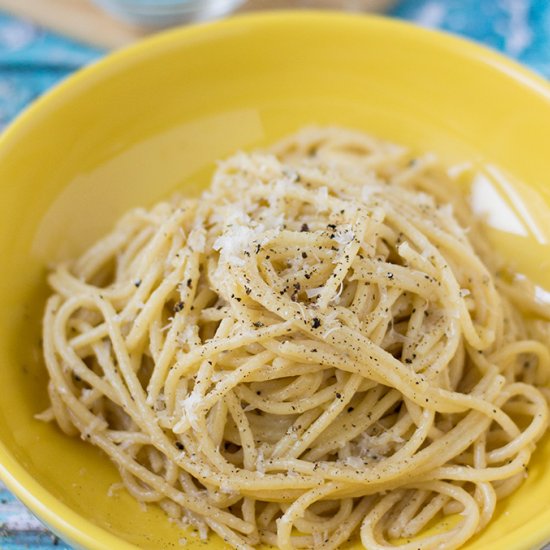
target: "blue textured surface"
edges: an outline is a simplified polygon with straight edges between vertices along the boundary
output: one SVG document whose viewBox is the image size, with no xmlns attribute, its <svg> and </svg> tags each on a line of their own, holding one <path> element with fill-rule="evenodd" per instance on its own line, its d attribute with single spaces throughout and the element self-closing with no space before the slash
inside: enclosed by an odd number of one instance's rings
<svg viewBox="0 0 550 550">
<path fill-rule="evenodd" d="M 65 544 L 58 538 L 48 532 L 36 518 L 12 495 L 0 484 L 0 548 L 3 550 L 20 550 L 29 548 L 35 550 L 69 549 L 70 547 Z"/>
<path fill-rule="evenodd" d="M 469 38 L 494 48 L 520 61 L 546 77 L 550 77 L 550 1 L 546 0 L 402 0 L 394 10 L 393 15 L 428 26 L 443 29 Z"/>
<path fill-rule="evenodd" d="M 42 30 L 28 23 L 0 13 L 0 128 L 4 126 L 23 108 L 43 92 L 80 67 L 100 57 L 103 52 Z"/>
<path fill-rule="evenodd" d="M 444 29 L 470 38 L 501 51 L 525 64 L 546 77 L 550 77 L 550 0 L 402 0 L 393 11 L 392 15 L 426 26 Z M 44 31 L 28 23 L 0 13 L 0 128 L 4 127 L 20 110 L 50 87 L 80 67 L 100 58 L 104 52 Z M 6 550 L 70 548 L 46 530 L 9 492 L 0 485 L 0 549 Z"/>
</svg>

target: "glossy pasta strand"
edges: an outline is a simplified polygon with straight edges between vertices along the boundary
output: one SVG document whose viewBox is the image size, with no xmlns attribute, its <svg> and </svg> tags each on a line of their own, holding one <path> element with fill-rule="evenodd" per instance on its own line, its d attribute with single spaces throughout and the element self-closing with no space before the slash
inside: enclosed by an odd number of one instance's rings
<svg viewBox="0 0 550 550">
<path fill-rule="evenodd" d="M 117 466 L 126 489 L 140 502 L 156 503 L 183 528 L 192 527 L 204 538 L 211 530 L 236 549 L 250 549 L 266 542 L 284 549 L 309 548 L 335 549 L 354 536 L 368 549 L 456 549 L 491 521 L 497 501 L 519 487 L 536 444 L 548 429 L 550 308 L 535 301 L 529 281 L 513 285 L 445 168 L 431 155 L 416 157 L 404 148 L 354 131 L 335 128 L 309 128 L 282 140 L 269 151 L 235 155 L 219 164 L 209 189 L 197 200 L 178 198 L 126 214 L 112 232 L 77 259 L 57 266 L 48 279 L 53 290 L 44 318 L 44 353 L 51 406 L 39 418 L 56 422 L 67 435 L 79 435 L 102 449 Z M 425 531 L 444 517 L 450 526 L 442 533 Z"/>
</svg>

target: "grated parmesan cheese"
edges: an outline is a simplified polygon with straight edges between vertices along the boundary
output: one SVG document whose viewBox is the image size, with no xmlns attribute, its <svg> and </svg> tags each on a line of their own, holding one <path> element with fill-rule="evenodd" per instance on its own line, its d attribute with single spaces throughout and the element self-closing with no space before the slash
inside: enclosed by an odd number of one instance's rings
<svg viewBox="0 0 550 550">
<path fill-rule="evenodd" d="M 200 395 L 194 392 L 193 392 L 182 402 L 183 409 L 190 424 L 193 429 L 199 429 L 197 425 L 198 423 L 198 417 L 196 411 L 198 408 L 202 399 Z"/>
<path fill-rule="evenodd" d="M 349 456 L 351 457 L 347 457 L 344 461 L 344 464 L 352 467 L 353 468 L 362 468 L 366 465 L 365 464 L 362 459 L 356 456 Z"/>
<path fill-rule="evenodd" d="M 335 232 L 334 240 L 342 245 L 346 245 L 353 241 L 355 235 L 352 230 L 350 224 Z"/>
<path fill-rule="evenodd" d="M 305 292 L 308 298 L 309 299 L 313 298 L 321 294 L 323 287 L 321 286 L 322 287 L 317 287 L 309 289 L 306 289 Z"/>
<path fill-rule="evenodd" d="M 187 241 L 191 249 L 195 252 L 204 253 L 206 244 L 206 234 L 203 228 L 194 229 L 190 234 Z"/>
</svg>

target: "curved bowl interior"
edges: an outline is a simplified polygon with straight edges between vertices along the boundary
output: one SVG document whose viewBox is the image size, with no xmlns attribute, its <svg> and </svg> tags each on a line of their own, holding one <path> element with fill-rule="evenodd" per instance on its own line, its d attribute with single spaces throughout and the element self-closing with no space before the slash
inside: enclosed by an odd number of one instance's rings
<svg viewBox="0 0 550 550">
<path fill-rule="evenodd" d="M 107 497 L 108 487 L 118 479 L 116 469 L 97 451 L 80 440 L 63 436 L 55 427 L 36 421 L 32 416 L 46 407 L 45 372 L 40 360 L 40 319 L 46 293 L 45 274 L 47 263 L 77 253 L 108 229 L 119 215 L 131 206 L 147 205 L 179 189 L 195 194 L 206 183 L 216 160 L 234 151 L 263 145 L 306 124 L 337 124 L 362 129 L 419 149 L 436 151 L 446 163 L 470 159 L 479 167 L 495 166 L 512 181 L 520 181 L 523 190 L 538 206 L 550 204 L 548 137 L 550 129 L 550 90 L 542 81 L 493 53 L 460 40 L 383 19 L 331 14 L 284 14 L 251 16 L 170 32 L 115 55 L 70 79 L 23 115 L 4 135 L 0 144 L 0 247 L 4 259 L 0 279 L 0 364 L 0 473 L 11 489 L 57 532 L 76 546 L 92 548 L 167 548 L 176 545 L 183 534 L 152 505 L 146 513 L 123 492 Z M 550 441 L 547 437 L 534 457 L 528 480 L 513 497 L 499 504 L 494 522 L 467 547 L 471 549 L 530 548 L 550 538 L 550 467 Z M 550 252 L 543 224 L 543 237 L 516 236 L 500 243 L 521 270 L 534 272 L 540 283 L 550 286 L 549 264 Z M 189 547 L 203 548 L 202 543 L 190 541 Z M 210 547 L 223 548 L 218 540 Z"/>
</svg>

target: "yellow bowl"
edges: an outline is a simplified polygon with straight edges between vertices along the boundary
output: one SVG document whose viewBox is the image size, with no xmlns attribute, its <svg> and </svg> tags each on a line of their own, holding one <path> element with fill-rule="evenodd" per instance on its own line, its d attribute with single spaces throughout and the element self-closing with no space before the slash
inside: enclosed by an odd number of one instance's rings
<svg viewBox="0 0 550 550">
<path fill-rule="evenodd" d="M 490 164 L 518 182 L 539 210 L 550 202 L 550 172 L 548 141 L 550 133 L 550 89 L 542 80 L 494 53 L 458 39 L 381 18 L 314 13 L 283 13 L 243 17 L 169 32 L 114 55 L 75 75 L 35 104 L 6 131 L 0 141 L 0 249 L 4 254 L 0 282 L 0 475 L 10 489 L 59 535 L 78 548 L 171 548 L 182 535 L 154 506 L 144 512 L 125 492 L 108 498 L 108 487 L 117 480 L 117 471 L 100 453 L 80 440 L 65 437 L 53 426 L 36 421 L 32 416 L 46 407 L 46 376 L 40 360 L 40 316 L 47 290 L 44 279 L 47 262 L 80 252 L 130 206 L 151 203 L 177 189 L 196 191 L 206 180 L 215 160 L 234 151 L 265 144 L 308 123 L 335 124 L 360 128 L 418 149 L 436 151 L 447 163 L 471 159 L 479 166 Z M 514 496 L 499 504 L 494 522 L 467 547 L 486 550 L 533 548 L 550 538 L 550 442 L 548 437 L 535 455 L 528 480 Z M 547 219 L 537 242 L 521 236 L 507 242 L 508 252 L 520 266 L 550 287 L 549 270 L 541 268 L 541 253 L 549 259 Z M 203 544 L 190 542 L 190 547 L 203 548 Z M 209 547 L 224 548 L 219 541 Z"/>
</svg>

